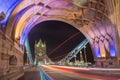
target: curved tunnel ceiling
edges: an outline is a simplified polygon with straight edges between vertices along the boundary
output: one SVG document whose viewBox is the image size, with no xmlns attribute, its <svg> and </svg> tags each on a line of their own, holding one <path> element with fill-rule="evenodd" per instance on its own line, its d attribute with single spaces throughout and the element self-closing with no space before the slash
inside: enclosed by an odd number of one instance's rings
<svg viewBox="0 0 120 80">
<path fill-rule="evenodd" d="M 42 18 L 46 18 L 47 15 L 47 19 L 49 17 L 71 18 L 71 19 L 74 18 L 74 13 L 81 15 L 81 12 L 77 9 L 78 7 L 76 6 L 82 5 L 80 6 L 85 5 L 86 5 L 87 1 L 88 0 L 81 0 L 78 4 L 78 0 L 18 0 L 20 1 L 16 0 L 13 0 L 14 3 L 13 3 L 9 1 L 5 0 L 4 2 L 0 2 L 2 4 L 3 4 L 1 11 L 3 11 L 7 16 L 7 13 L 9 17 L 7 17 L 6 16 L 7 20 L 9 18 L 8 25 L 13 21 L 12 26 L 11 24 L 11 28 L 14 27 L 15 40 L 19 40 L 21 36 L 22 37 L 23 36 L 24 37 L 20 40 L 20 44 L 24 45 L 23 44 L 26 36 L 30 30 L 32 25 L 39 23 L 38 21 L 40 21 L 42 16 Z M 4 7 L 8 10 L 3 10 L 3 8 Z M 25 27 L 27 24 L 27 31 L 26 31 L 26 27 Z M 13 34 L 13 32 L 10 32 L 10 34 Z M 10 8 L 10 10 L 12 11 L 8 12 Z M 26 32 L 24 32 L 25 29 Z M 36 22 L 38 23 L 33 23 Z M 7 5 L 6 3 L 7 1 Z"/>
<path fill-rule="evenodd" d="M 0 13 L 3 12 L 6 14 L 6 18 L 2 21 L 1 22 L 2 25 L 5 25 L 8 20 L 9 19 L 11 14 L 12 14 L 13 11 L 16 7 L 21 1 L 22 0 L 14 0 L 10 1 L 6 0 L 2 1 L 4 0 L 0 0 Z"/>
<path fill-rule="evenodd" d="M 19 0 L 19 3 L 17 0 L 13 0 L 14 4 L 12 2 L 5 0 L 4 2 L 0 2 L 0 3 L 4 5 L 5 6 L 1 6 L 4 7 L 8 10 L 11 9 L 11 13 L 9 13 L 9 18 L 8 25 L 9 25 L 7 30 L 9 30 L 8 33 L 9 35 L 13 35 L 14 33 L 14 38 L 16 41 L 20 40 L 20 44 L 23 45 L 26 38 L 26 37 L 31 29 L 33 27 L 37 24 L 41 22 L 41 19 L 49 19 L 53 18 L 53 20 L 68 21 L 70 23 L 76 23 L 77 19 L 78 18 L 82 18 L 80 22 L 79 20 L 79 26 L 83 26 L 83 24 L 88 24 L 88 23 L 93 21 L 93 22 L 95 21 L 90 19 L 94 19 L 96 13 L 94 13 L 96 10 L 96 6 L 95 8 L 93 4 L 93 9 L 91 8 L 89 8 L 89 6 L 91 2 L 95 4 L 95 5 L 100 3 L 101 4 L 99 5 L 104 7 L 104 5 L 102 1 L 101 2 L 96 0 L 90 0 L 92 1 L 84 0 L 51 0 Z M 1 12 L 2 10 L 6 13 L 4 14 L 7 14 L 5 10 L 2 9 L 1 8 Z M 91 15 L 92 16 L 87 16 L 88 14 L 89 12 Z M 98 11 L 101 13 L 102 13 L 102 10 Z M 11 22 L 13 22 L 12 24 L 11 26 Z M 77 28 L 79 27 L 73 26 Z M 7 2 L 8 4 L 5 3 Z M 15 5 L 16 3 L 16 7 Z M 105 15 L 104 13 L 103 15 Z M 83 16 L 84 14 L 84 18 Z M 92 11 L 94 12 L 91 12 Z M 13 30 L 15 31 L 12 31 Z"/>
</svg>

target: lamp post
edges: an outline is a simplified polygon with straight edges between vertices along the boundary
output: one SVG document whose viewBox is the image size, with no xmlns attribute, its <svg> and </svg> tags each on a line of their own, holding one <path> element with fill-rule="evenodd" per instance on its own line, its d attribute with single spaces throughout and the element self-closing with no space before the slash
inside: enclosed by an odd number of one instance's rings
<svg viewBox="0 0 120 80">
<path fill-rule="evenodd" d="M 83 61 L 82 51 L 80 51 L 80 61 Z"/>
<path fill-rule="evenodd" d="M 86 51 L 86 46 L 84 46 L 84 52 L 85 58 L 85 62 L 87 62 Z"/>
<path fill-rule="evenodd" d="M 76 61 L 76 55 L 74 55 L 75 63 Z"/>
</svg>

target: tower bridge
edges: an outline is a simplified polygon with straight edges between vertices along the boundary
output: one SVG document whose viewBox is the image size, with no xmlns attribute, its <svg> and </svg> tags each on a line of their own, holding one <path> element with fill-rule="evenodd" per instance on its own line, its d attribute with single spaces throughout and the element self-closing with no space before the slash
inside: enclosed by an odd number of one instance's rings
<svg viewBox="0 0 120 80">
<path fill-rule="evenodd" d="M 26 41 L 31 30 L 37 25 L 43 22 L 47 21 L 51 21 L 51 20 L 63 22 L 71 25 L 82 33 L 86 38 L 90 45 L 92 52 L 94 56 L 95 65 L 99 66 L 99 67 L 103 66 L 108 67 L 119 67 L 120 65 L 120 49 L 119 51 L 120 45 L 120 0 L 11 0 L 0 0 L 0 66 L 0 80 L 7 80 L 11 78 L 13 80 L 17 79 L 23 75 L 24 74 L 23 67 L 27 65 L 23 64 L 24 60 L 23 56 L 25 55 L 25 49 L 27 49 L 30 54 L 29 59 L 30 57 L 31 61 L 30 65 L 32 65 L 32 59 L 33 55 L 36 56 L 32 53 L 30 53 L 29 48 L 25 48 L 26 44 Z M 54 58 L 58 57 L 53 55 L 52 54 L 53 58 Z M 69 59 L 67 55 L 64 59 L 68 58 Z M 59 60 L 61 59 L 60 57 Z"/>
</svg>

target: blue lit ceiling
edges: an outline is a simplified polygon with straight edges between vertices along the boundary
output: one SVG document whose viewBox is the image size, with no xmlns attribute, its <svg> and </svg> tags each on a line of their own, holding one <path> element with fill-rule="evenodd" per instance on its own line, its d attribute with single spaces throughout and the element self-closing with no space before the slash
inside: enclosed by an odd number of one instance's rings
<svg viewBox="0 0 120 80">
<path fill-rule="evenodd" d="M 3 12 L 6 14 L 6 18 L 2 21 L 1 22 L 2 25 L 5 25 L 9 18 L 12 12 L 15 8 L 22 0 L 11 0 L 13 1 L 7 0 L 0 0 L 0 13 Z"/>
</svg>

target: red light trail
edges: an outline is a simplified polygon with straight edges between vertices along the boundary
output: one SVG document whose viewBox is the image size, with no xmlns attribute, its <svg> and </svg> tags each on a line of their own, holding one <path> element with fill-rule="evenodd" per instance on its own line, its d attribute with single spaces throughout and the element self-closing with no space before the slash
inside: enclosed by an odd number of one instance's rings
<svg viewBox="0 0 120 80">
<path fill-rule="evenodd" d="M 78 32 L 74 34 L 67 39 L 59 45 L 49 53 L 48 52 L 48 57 L 50 55 L 55 51 L 65 44 L 66 42 L 80 34 L 80 32 Z"/>
</svg>

